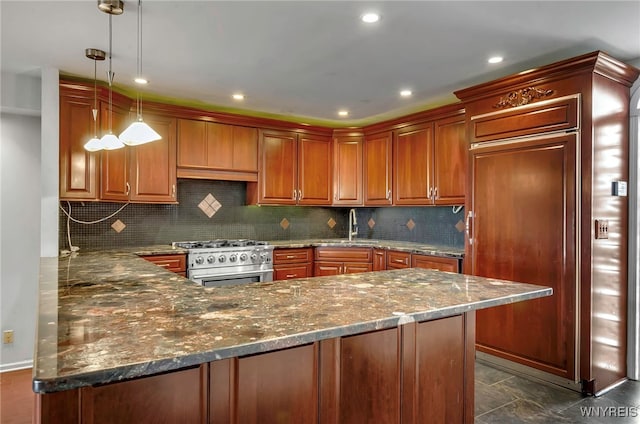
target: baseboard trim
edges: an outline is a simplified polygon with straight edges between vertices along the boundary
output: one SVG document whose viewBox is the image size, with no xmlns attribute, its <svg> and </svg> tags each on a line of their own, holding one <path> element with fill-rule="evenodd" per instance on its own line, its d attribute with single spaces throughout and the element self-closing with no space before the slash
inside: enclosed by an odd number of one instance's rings
<svg viewBox="0 0 640 424">
<path fill-rule="evenodd" d="M 25 360 L 27 361 L 23 361 L 5 364 L 0 364 L 0 373 L 20 370 L 30 368 L 34 367 L 33 366 L 33 361 L 31 360 Z"/>
</svg>

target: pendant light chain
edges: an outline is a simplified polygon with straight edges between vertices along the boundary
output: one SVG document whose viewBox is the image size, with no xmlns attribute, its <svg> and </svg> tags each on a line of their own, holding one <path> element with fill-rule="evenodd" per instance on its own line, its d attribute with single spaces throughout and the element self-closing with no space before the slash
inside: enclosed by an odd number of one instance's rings
<svg viewBox="0 0 640 424">
<path fill-rule="evenodd" d="M 112 16 L 113 15 L 109 14 L 109 69 L 108 73 L 109 89 L 109 133 L 112 134 L 112 83 L 113 79 L 112 66 Z"/>
<path fill-rule="evenodd" d="M 142 0 L 138 0 L 138 29 L 137 33 L 138 37 L 137 52 L 137 58 L 138 78 L 142 78 L 142 6 L 141 4 Z M 142 115 L 142 106 L 140 96 L 140 91 L 138 88 L 137 93 L 137 119 L 141 121 Z"/>
<path fill-rule="evenodd" d="M 94 137 L 97 137 L 97 114 L 98 110 L 97 105 L 97 58 L 94 58 L 94 103 L 92 112 L 94 123 Z"/>
</svg>

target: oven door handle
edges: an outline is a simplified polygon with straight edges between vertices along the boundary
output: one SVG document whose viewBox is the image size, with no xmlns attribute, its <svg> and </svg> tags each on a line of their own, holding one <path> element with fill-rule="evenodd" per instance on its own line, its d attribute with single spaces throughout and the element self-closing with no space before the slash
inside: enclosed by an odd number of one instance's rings
<svg viewBox="0 0 640 424">
<path fill-rule="evenodd" d="M 204 272 L 200 273 L 194 271 L 190 274 L 192 278 L 198 278 L 200 279 L 205 278 L 210 279 L 223 277 L 236 277 L 254 275 L 258 275 L 268 273 L 273 273 L 273 269 L 266 269 L 264 270 L 258 270 L 239 272 L 233 272 L 222 274 L 212 274 L 208 272 Z"/>
</svg>

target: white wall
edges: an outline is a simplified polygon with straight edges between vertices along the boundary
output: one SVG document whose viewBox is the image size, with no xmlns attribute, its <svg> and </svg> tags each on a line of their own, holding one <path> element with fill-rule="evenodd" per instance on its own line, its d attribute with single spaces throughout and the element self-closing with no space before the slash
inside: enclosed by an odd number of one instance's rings
<svg viewBox="0 0 640 424">
<path fill-rule="evenodd" d="M 0 167 L 0 230 L 2 235 L 0 245 L 0 326 L 2 331 L 10 329 L 14 330 L 14 344 L 0 344 L 0 370 L 30 366 L 32 362 L 35 333 L 40 243 L 40 117 L 1 112 L 0 117 L 1 134 Z"/>
<path fill-rule="evenodd" d="M 0 330 L 14 329 L 14 344 L 0 344 L 0 371 L 32 366 L 37 310 L 39 256 L 57 256 L 58 221 L 57 216 L 58 190 L 57 186 L 58 164 L 58 72 L 54 68 L 35 73 L 23 74 L 1 73 L 0 118 L 0 279 Z"/>
</svg>

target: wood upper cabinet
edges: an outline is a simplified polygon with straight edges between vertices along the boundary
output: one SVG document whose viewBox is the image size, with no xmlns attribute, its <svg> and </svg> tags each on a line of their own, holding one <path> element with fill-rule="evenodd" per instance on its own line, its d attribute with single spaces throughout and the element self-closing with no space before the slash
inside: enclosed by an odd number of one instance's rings
<svg viewBox="0 0 640 424">
<path fill-rule="evenodd" d="M 176 203 L 176 147 L 175 136 L 176 128 L 175 119 L 157 115 L 145 114 L 144 119 L 153 129 L 161 135 L 162 139 L 146 144 L 109 151 L 104 151 L 102 157 L 102 181 L 101 198 L 105 200 L 122 201 L 130 200 L 135 202 L 152 203 Z M 128 118 L 129 114 L 120 109 L 113 107 L 113 122 L 114 134 L 122 131 L 129 122 Z M 108 110 L 103 111 L 103 117 L 108 116 Z"/>
<path fill-rule="evenodd" d="M 366 136 L 364 140 L 364 205 L 369 206 L 381 205 L 387 206 L 392 204 L 392 197 L 391 193 L 392 181 L 392 131 Z"/>
<path fill-rule="evenodd" d="M 413 126 L 397 130 L 393 144 L 394 162 L 394 205 L 459 205 L 464 203 L 465 191 L 467 144 L 465 137 L 465 126 L 464 115 L 460 114 L 454 116 L 436 120 L 429 123 Z"/>
<path fill-rule="evenodd" d="M 334 190 L 333 205 L 363 205 L 363 136 L 346 136 L 336 136 L 334 139 Z"/>
<path fill-rule="evenodd" d="M 163 137 L 160 140 L 130 148 L 130 170 L 131 200 L 136 201 L 155 203 L 176 203 L 176 136 L 176 122 L 175 118 L 156 115 L 145 114 L 144 121 Z"/>
<path fill-rule="evenodd" d="M 435 205 L 462 205 L 465 201 L 465 185 L 467 170 L 468 145 L 465 134 L 465 115 L 461 113 L 455 116 L 438 120 L 434 124 L 435 133 L 434 142 L 434 151 L 433 155 L 434 161 L 433 169 L 434 201 Z"/>
<path fill-rule="evenodd" d="M 274 131 L 262 130 L 260 134 L 260 168 L 258 198 L 258 204 L 277 204 L 330 205 L 332 197 L 332 147 L 330 138 L 318 136 L 300 136 L 293 132 Z"/>
<path fill-rule="evenodd" d="M 177 126 L 177 164 L 179 177 L 247 181 L 257 181 L 258 163 L 258 132 L 256 128 L 246 127 L 189 119 L 178 119 Z"/>
<path fill-rule="evenodd" d="M 118 201 L 125 201 L 129 200 L 131 185 L 129 181 L 129 147 L 126 146 L 115 150 L 106 150 L 101 152 L 101 181 L 100 198 L 103 200 Z M 112 107 L 111 117 L 113 134 L 119 135 L 126 127 L 130 120 L 130 116 L 129 109 L 114 104 Z M 102 128 L 102 133 L 105 134 L 109 132 L 109 123 L 110 115 L 108 102 L 101 102 L 100 108 Z"/>
<path fill-rule="evenodd" d="M 298 145 L 298 204 L 305 205 L 330 205 L 332 202 L 332 194 L 333 190 L 332 179 L 333 170 L 332 151 L 332 144 L 330 139 L 326 137 L 299 136 Z"/>
<path fill-rule="evenodd" d="M 59 153 L 60 181 L 59 194 L 61 200 L 97 200 L 99 196 L 99 178 L 98 165 L 100 156 L 99 152 L 90 153 L 84 149 L 84 144 L 95 135 L 93 115 L 93 93 L 86 90 L 60 87 L 60 116 Z M 96 116 L 98 123 L 101 116 Z M 101 129 L 98 124 L 97 130 Z"/>
<path fill-rule="evenodd" d="M 393 160 L 394 182 L 393 199 L 395 205 L 421 205 L 433 203 L 434 193 L 433 165 L 434 159 L 434 136 L 433 123 L 409 127 L 397 131 L 393 146 Z"/>
</svg>

